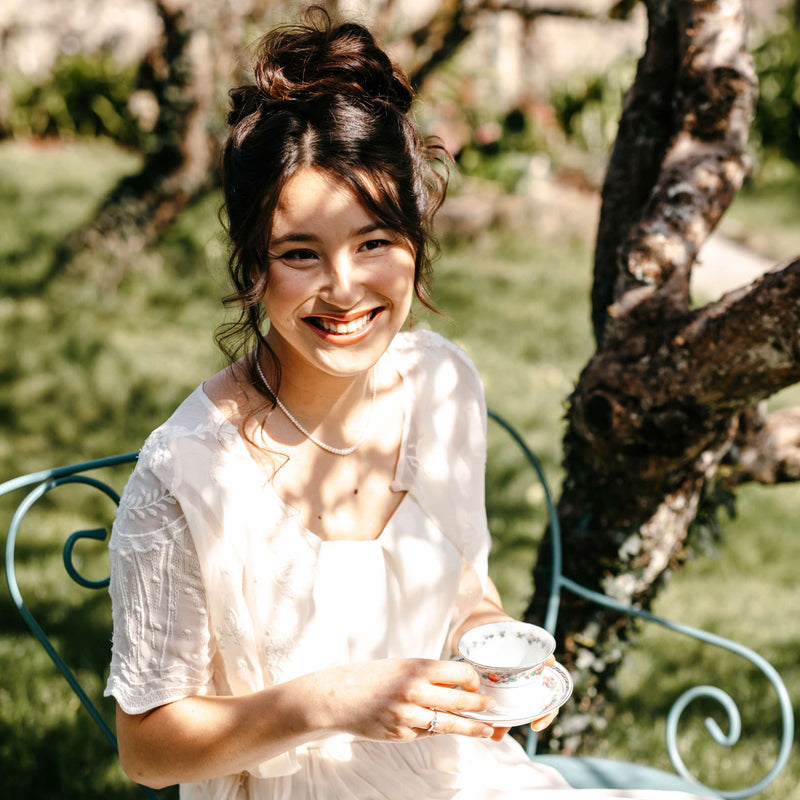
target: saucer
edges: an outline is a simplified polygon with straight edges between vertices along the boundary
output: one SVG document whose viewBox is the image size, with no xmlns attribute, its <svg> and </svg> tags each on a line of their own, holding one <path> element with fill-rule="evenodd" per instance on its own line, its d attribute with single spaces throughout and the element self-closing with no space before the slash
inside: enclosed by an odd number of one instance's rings
<svg viewBox="0 0 800 800">
<path fill-rule="evenodd" d="M 545 667 L 533 691 L 526 693 L 526 700 L 518 707 L 512 710 L 504 708 L 483 712 L 460 712 L 461 716 L 486 722 L 495 727 L 512 727 L 525 724 L 547 715 L 565 703 L 571 695 L 573 688 L 573 682 L 569 673 L 558 663 Z"/>
</svg>

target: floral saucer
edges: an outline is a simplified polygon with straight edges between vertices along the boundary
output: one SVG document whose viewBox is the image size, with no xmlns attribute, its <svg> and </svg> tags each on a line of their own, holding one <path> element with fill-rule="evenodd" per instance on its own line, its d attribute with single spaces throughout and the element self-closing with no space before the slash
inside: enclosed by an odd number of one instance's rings
<svg viewBox="0 0 800 800">
<path fill-rule="evenodd" d="M 525 724 L 549 714 L 565 703 L 572 694 L 573 682 L 569 673 L 558 663 L 546 666 L 532 690 L 524 689 L 523 701 L 513 709 L 501 707 L 485 712 L 460 712 L 462 716 L 486 722 L 495 727 L 512 727 Z"/>
</svg>

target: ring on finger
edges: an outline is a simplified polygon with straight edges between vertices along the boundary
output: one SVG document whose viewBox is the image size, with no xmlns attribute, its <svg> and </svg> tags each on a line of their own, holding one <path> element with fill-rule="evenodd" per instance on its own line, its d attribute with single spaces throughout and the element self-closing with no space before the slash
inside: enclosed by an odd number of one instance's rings
<svg viewBox="0 0 800 800">
<path fill-rule="evenodd" d="M 437 710 L 433 710 L 433 714 L 431 719 L 427 727 L 427 731 L 432 734 L 435 734 L 439 732 L 439 718 Z"/>
</svg>

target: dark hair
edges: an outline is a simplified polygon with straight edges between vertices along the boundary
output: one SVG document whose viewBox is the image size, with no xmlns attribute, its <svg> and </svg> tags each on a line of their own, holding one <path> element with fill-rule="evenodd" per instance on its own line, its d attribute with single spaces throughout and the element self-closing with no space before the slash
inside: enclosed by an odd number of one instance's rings
<svg viewBox="0 0 800 800">
<path fill-rule="evenodd" d="M 229 272 L 235 291 L 223 301 L 240 309 L 239 319 L 222 326 L 217 333 L 217 344 L 232 361 L 257 345 L 269 351 L 280 374 L 280 366 L 259 330 L 264 317 L 262 300 L 268 280 L 269 241 L 272 218 L 282 190 L 289 178 L 300 168 L 310 166 L 333 173 L 348 184 L 364 205 L 383 224 L 399 233 L 415 254 L 415 294 L 426 307 L 433 308 L 429 296 L 431 253 L 437 248 L 431 229 L 433 216 L 445 197 L 446 177 L 433 168 L 433 161 L 446 162 L 447 153 L 439 143 L 426 143 L 407 115 L 414 95 L 406 76 L 377 45 L 370 31 L 355 23 L 333 24 L 325 11 L 316 7 L 307 13 L 305 24 L 281 26 L 267 34 L 259 43 L 254 68 L 254 82 L 231 90 L 230 134 L 223 151 L 222 171 L 227 227 L 230 240 Z M 252 358 L 245 361 L 251 382 L 272 402 L 275 398 L 260 385 Z"/>
</svg>

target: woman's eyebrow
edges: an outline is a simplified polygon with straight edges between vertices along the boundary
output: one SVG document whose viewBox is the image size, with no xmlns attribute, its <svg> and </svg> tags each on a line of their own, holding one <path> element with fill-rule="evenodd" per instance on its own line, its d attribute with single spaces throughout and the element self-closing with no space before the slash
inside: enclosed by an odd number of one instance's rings
<svg viewBox="0 0 800 800">
<path fill-rule="evenodd" d="M 270 244 L 272 246 L 276 246 L 290 241 L 295 242 L 318 242 L 320 241 L 319 237 L 311 233 L 295 232 L 290 232 L 280 237 L 271 239 Z"/>
<path fill-rule="evenodd" d="M 352 236 L 355 237 L 361 236 L 372 232 L 378 230 L 390 230 L 387 226 L 381 223 L 376 221 L 376 222 L 368 224 L 357 230 L 352 233 Z"/>
</svg>

